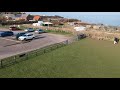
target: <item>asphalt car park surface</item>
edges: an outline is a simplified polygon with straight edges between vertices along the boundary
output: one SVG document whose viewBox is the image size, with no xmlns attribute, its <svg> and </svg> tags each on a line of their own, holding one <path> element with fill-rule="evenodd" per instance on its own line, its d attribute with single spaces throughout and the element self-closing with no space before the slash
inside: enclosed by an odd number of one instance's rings
<svg viewBox="0 0 120 90">
<path fill-rule="evenodd" d="M 31 41 L 25 42 L 19 41 L 15 39 L 15 36 L 1 37 L 0 38 L 0 59 L 14 55 L 25 52 L 33 50 L 44 47 L 45 46 L 56 43 L 64 41 L 68 39 L 70 37 L 66 37 L 62 35 L 58 35 L 49 33 L 44 33 L 40 34 L 35 34 L 35 39 L 33 40 L 29 40 Z M 14 32 L 16 33 L 20 32 L 18 31 L 19 32 Z M 33 31 L 32 33 L 34 33 Z"/>
</svg>

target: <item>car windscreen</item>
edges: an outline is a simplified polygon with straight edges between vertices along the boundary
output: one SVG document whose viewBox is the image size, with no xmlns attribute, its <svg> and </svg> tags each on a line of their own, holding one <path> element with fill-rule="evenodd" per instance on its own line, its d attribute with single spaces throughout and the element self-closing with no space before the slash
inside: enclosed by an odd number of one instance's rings
<svg viewBox="0 0 120 90">
<path fill-rule="evenodd" d="M 34 34 L 30 34 L 27 36 L 32 36 Z"/>
<path fill-rule="evenodd" d="M 21 35 L 24 36 L 28 36 L 26 35 Z"/>
</svg>

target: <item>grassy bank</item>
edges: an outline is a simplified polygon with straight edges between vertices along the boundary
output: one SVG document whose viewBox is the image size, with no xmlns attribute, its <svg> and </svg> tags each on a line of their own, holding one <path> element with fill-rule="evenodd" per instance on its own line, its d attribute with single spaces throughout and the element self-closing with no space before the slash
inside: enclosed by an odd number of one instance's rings
<svg viewBox="0 0 120 90">
<path fill-rule="evenodd" d="M 107 77 L 111 78 L 116 77 L 120 77 L 120 61 L 119 57 L 120 49 L 120 44 L 116 45 L 113 45 L 113 42 L 105 41 L 101 41 L 90 39 L 83 39 L 67 46 L 58 49 L 40 56 L 30 59 L 26 61 L 21 62 L 12 66 L 1 69 L 0 70 L 0 77 L 41 77 L 53 78 L 56 77 L 66 77 L 66 78 L 70 77 L 86 78 L 95 78 L 93 77 L 102 78 Z"/>
<path fill-rule="evenodd" d="M 9 26 L 11 25 L 1 25 L 0 23 L 0 28 L 4 28 L 9 29 Z"/>
<path fill-rule="evenodd" d="M 68 32 L 60 30 L 44 30 L 48 33 L 59 34 L 64 35 L 68 35 L 72 36 L 73 34 L 70 32 Z"/>
</svg>

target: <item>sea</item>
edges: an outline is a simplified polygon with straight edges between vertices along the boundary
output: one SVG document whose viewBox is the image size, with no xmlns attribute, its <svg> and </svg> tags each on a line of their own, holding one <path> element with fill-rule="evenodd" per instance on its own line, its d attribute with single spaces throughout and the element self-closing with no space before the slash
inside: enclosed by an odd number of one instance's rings
<svg viewBox="0 0 120 90">
<path fill-rule="evenodd" d="M 120 28 L 120 15 L 87 15 L 83 16 L 79 16 L 77 19 L 90 23 L 101 24 L 107 25 L 110 26 L 119 26 Z"/>
</svg>

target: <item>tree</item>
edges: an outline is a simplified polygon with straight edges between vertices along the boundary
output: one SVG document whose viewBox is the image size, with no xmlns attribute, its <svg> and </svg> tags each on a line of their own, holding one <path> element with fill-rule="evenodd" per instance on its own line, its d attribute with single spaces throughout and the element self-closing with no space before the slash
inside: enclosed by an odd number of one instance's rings
<svg viewBox="0 0 120 90">
<path fill-rule="evenodd" d="M 27 17 L 27 21 L 32 20 L 33 20 L 34 16 L 29 14 Z"/>
</svg>

